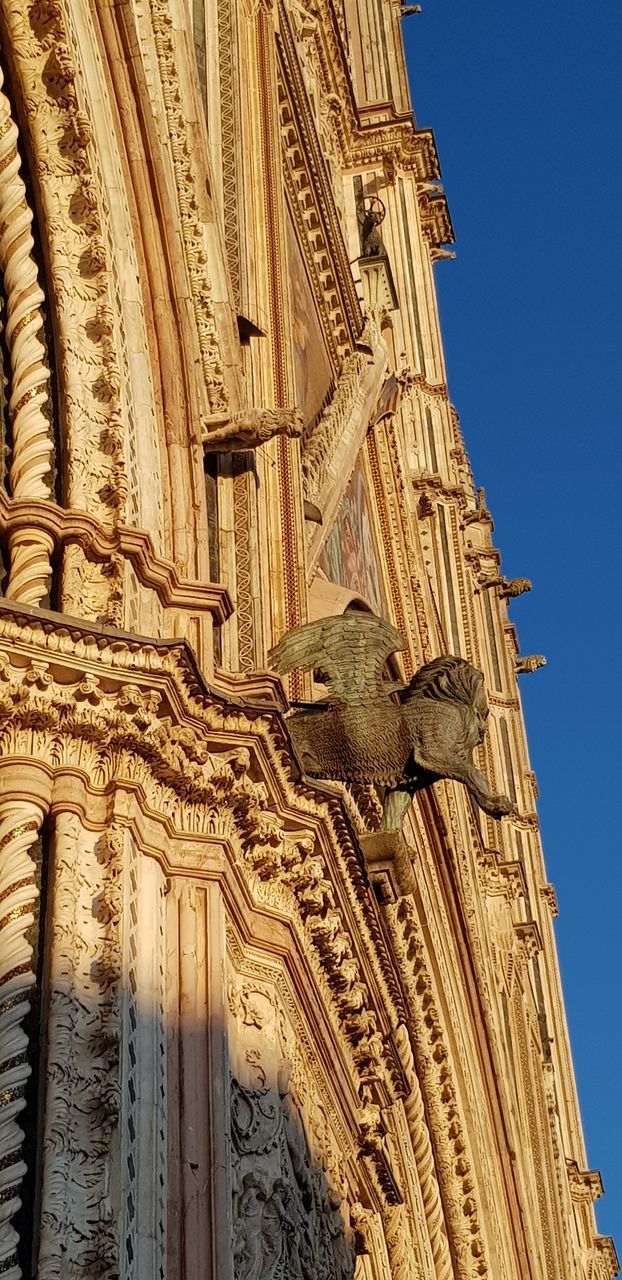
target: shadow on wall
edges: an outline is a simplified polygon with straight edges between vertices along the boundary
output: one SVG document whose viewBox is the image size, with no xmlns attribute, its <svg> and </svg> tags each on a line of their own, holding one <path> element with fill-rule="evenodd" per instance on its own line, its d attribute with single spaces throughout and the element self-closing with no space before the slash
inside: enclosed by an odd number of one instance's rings
<svg viewBox="0 0 622 1280">
<path fill-rule="evenodd" d="M 224 1148 L 228 1154 L 224 1183 L 229 1185 L 220 1210 L 215 1206 L 212 1183 L 220 1177 L 213 1155 L 213 1139 L 197 1109 L 183 1099 L 187 1086 L 183 1041 L 195 1039 L 205 1045 L 215 1027 L 186 1026 L 182 1037 L 169 1038 L 169 1082 L 163 1073 L 160 1095 L 152 1087 L 155 1063 L 146 1063 L 143 1080 L 133 1047 L 133 1034 L 159 1041 L 162 1029 L 144 1009 L 135 1023 L 127 1019 L 120 1059 L 132 1065 L 120 1089 L 118 1065 L 101 1085 L 107 1100 L 117 1094 L 116 1121 L 112 1128 L 93 1097 L 80 1090 L 78 1070 L 72 1103 L 64 1117 L 63 1132 L 47 1130 L 47 1152 L 42 1149 L 45 1120 L 43 1096 L 55 1083 L 36 1081 L 39 1054 L 36 1033 L 31 1040 L 32 1081 L 24 1121 L 27 1173 L 22 1188 L 22 1205 L 13 1222 L 20 1235 L 17 1251 L 23 1280 L 34 1280 L 51 1262 L 40 1249 L 47 1199 L 57 1199 L 60 1185 L 41 1187 L 50 1140 L 55 1157 L 62 1150 L 65 1169 L 61 1194 L 65 1209 L 64 1221 L 55 1220 L 56 1248 L 66 1261 L 92 1259 L 86 1274 L 107 1278 L 147 1274 L 146 1259 L 153 1265 L 153 1277 L 211 1275 L 210 1259 L 200 1255 L 206 1242 L 211 1253 L 232 1260 L 226 1274 L 237 1280 L 353 1280 L 357 1253 L 363 1251 L 362 1238 L 348 1218 L 344 1189 L 331 1186 L 320 1163 L 312 1156 L 301 1115 L 291 1089 L 289 1064 L 282 1062 L 276 1087 L 268 1085 L 252 1048 L 246 1056 L 249 1084 L 245 1086 L 229 1070 L 224 1092 Z M 84 1193 L 89 1181 L 88 1162 L 79 1158 L 80 1133 L 87 1113 L 96 1166 L 107 1165 L 106 1195 L 84 1215 Z M 71 1023 L 71 1004 L 76 1004 L 75 1024 L 79 1022 L 83 1002 L 72 992 L 64 1008 Z M 212 1230 L 225 1233 L 216 1251 L 210 1238 Z M 77 1058 L 85 1045 L 73 1044 Z M 165 1119 L 166 1099 L 170 1108 L 169 1125 Z M 215 1124 L 220 1126 L 222 1113 L 215 1113 Z M 130 993 L 125 1010 L 133 1008 Z M 191 1152 L 200 1153 L 195 1164 Z"/>
<path fill-rule="evenodd" d="M 236 1280 L 257 1280 L 261 1277 L 288 1280 L 349 1280 L 354 1276 L 354 1249 L 347 1239 L 338 1196 L 329 1186 L 322 1170 L 312 1163 L 301 1122 L 288 1093 L 284 1098 L 276 1091 L 266 1087 L 250 1090 L 231 1080 L 231 1130 L 233 1189 L 233 1251 Z"/>
</svg>

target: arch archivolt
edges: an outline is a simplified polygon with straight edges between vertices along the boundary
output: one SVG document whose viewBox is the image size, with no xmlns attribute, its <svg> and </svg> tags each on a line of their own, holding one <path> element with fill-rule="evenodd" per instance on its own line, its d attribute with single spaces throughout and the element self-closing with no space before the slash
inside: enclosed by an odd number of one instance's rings
<svg viewBox="0 0 622 1280">
<path fill-rule="evenodd" d="M 211 304 L 206 249 L 195 237 L 207 237 L 207 228 L 196 193 L 190 189 L 192 127 L 174 93 L 171 63 L 178 54 L 168 40 L 171 27 L 166 6 L 160 4 L 154 27 L 159 53 L 132 85 L 117 86 L 110 65 L 111 52 L 89 12 L 54 0 L 22 6 L 4 0 L 0 5 L 0 57 L 8 75 L 33 188 L 44 260 L 57 375 L 62 459 L 58 499 L 70 510 L 88 513 L 107 537 L 126 525 L 147 531 L 155 554 L 170 558 L 184 577 L 207 577 L 204 564 L 194 563 L 195 549 L 205 544 L 199 389 L 191 386 L 201 348 L 206 380 L 210 342 L 216 387 L 220 376 L 215 314 Z M 64 546 L 58 561 L 62 564 L 60 603 L 66 612 L 139 628 L 141 603 L 123 552 L 103 565 L 92 562 L 78 545 Z M 181 314 L 170 368 L 160 369 L 152 274 L 145 268 L 145 225 L 137 215 L 137 199 L 151 210 L 155 198 L 164 237 L 162 260 L 168 259 L 167 240 L 176 224 L 191 229 L 197 242 L 187 243 L 165 309 Z M 154 196 L 142 160 L 139 180 L 131 180 L 124 124 L 120 125 L 118 93 L 128 102 L 135 87 L 141 112 L 156 133 L 161 158 L 173 173 L 169 189 Z M 49 374 L 42 361 L 28 404 L 32 449 L 38 453 L 38 479 L 11 497 L 53 500 L 49 478 L 40 479 L 51 450 L 50 426 L 40 408 Z M 50 535 L 39 529 L 36 537 L 48 564 L 30 567 L 30 579 L 42 584 L 12 596 L 40 604 L 49 579 Z M 175 406 L 162 405 L 162 381 L 178 388 Z M 223 384 L 222 396 L 214 390 L 210 412 L 221 411 L 227 402 Z M 34 313 L 29 334 L 24 323 L 19 336 L 36 340 Z M 163 96 L 168 110 L 163 129 L 157 106 Z M 175 524 L 171 524 L 170 484 L 175 490 Z M 190 273 L 192 288 L 184 290 L 184 273 Z M 148 606 L 153 631 L 161 629 Z"/>
<path fill-rule="evenodd" d="M 387 911 L 394 958 L 390 954 L 352 832 L 364 825 L 351 800 L 347 812 L 339 789 L 320 790 L 296 783 L 269 676 L 261 693 L 253 686 L 253 701 L 263 697 L 263 707 L 237 706 L 201 683 L 187 648 L 178 642 L 142 643 L 88 624 L 65 626 L 6 602 L 0 608 L 0 744 L 3 794 L 12 824 L 24 799 L 55 816 L 54 859 L 66 871 L 67 911 L 73 912 L 80 884 L 100 885 L 104 898 L 95 918 L 89 901 L 80 908 L 94 933 L 89 955 L 102 948 L 116 984 L 114 922 L 122 908 L 118 891 L 123 831 L 127 831 L 143 862 L 158 866 L 158 894 L 171 893 L 195 929 L 200 894 L 206 895 L 206 929 L 224 909 L 238 940 L 234 969 L 250 978 L 253 955 L 286 970 L 304 1009 L 316 1008 L 318 1054 L 322 1036 L 340 1044 L 339 1072 L 350 1096 L 344 1116 L 366 1189 L 364 1206 L 350 1205 L 361 1249 L 380 1223 L 398 1278 L 409 1280 L 410 1264 L 401 1228 L 429 1234 L 429 1256 L 446 1272 L 448 1243 L 461 1255 L 460 1275 L 469 1280 L 486 1274 L 486 1253 L 478 1207 L 466 1192 L 470 1164 L 450 1057 L 427 973 L 428 961 L 413 899 Z M 118 1000 L 100 968 L 88 988 L 89 1021 L 78 1034 L 85 1073 L 111 1124 L 118 1123 L 119 1086 L 104 1089 L 104 1081 L 121 1079 L 107 1029 L 120 1018 Z M 58 1125 L 52 1125 L 45 1154 L 50 1170 L 49 1196 L 60 1185 L 58 1171 L 96 1161 L 78 1124 L 66 1149 L 57 1143 Z M 422 1178 L 422 1200 L 404 1183 L 404 1161 L 395 1157 L 396 1134 L 416 1144 L 416 1164 Z M 99 1194 L 79 1209 L 91 1232 L 89 1247 L 110 1246 L 112 1225 L 95 1211 Z M 64 906 L 60 898 L 51 906 L 61 979 L 65 942 L 82 932 L 53 915 Z M 71 1105 L 72 1089 L 60 1071 L 57 1091 L 47 1099 L 54 1117 Z M 425 1114 L 434 1118 L 434 1153 L 418 1131 Z M 50 1222 L 70 1209 L 50 1200 Z M 25 852 L 24 892 L 32 897 L 30 868 Z M 81 973 L 79 949 L 65 961 Z M 105 1173 L 93 1166 L 95 1189 Z M 57 1016 L 64 1017 L 60 987 Z"/>
</svg>

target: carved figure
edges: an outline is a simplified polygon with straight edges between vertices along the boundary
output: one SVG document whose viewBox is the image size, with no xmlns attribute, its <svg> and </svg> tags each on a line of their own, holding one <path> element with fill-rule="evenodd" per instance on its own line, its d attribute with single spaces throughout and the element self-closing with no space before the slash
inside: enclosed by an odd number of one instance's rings
<svg viewBox="0 0 622 1280">
<path fill-rule="evenodd" d="M 303 705 L 289 718 L 288 727 L 303 772 L 310 776 L 386 787 L 383 826 L 399 827 L 413 793 L 444 777 L 463 783 L 480 808 L 497 819 L 513 810 L 509 798 L 491 793 L 485 776 L 472 764 L 472 751 L 484 738 L 488 713 L 483 674 L 461 658 L 450 656 L 439 657 L 422 668 L 405 687 L 385 678 L 385 663 L 390 655 L 407 647 L 401 635 L 390 625 L 374 615 L 355 612 L 308 623 L 287 633 L 269 654 L 270 663 L 282 674 L 296 668 L 314 671 L 316 678 L 329 686 L 327 700 Z"/>
<path fill-rule="evenodd" d="M 229 421 L 213 428 L 204 431 L 202 443 L 205 451 L 212 452 L 227 452 L 253 449 L 265 443 L 277 435 L 285 435 L 289 437 L 301 437 L 304 423 L 302 413 L 297 409 L 265 409 L 251 408 L 232 415 Z"/>
<path fill-rule="evenodd" d="M 382 237 L 378 229 L 387 214 L 384 203 L 377 196 L 366 196 L 360 202 L 358 208 L 358 218 L 361 229 L 361 256 L 365 258 L 385 256 L 386 252 Z"/>
<path fill-rule="evenodd" d="M 322 1168 L 312 1162 L 302 1119 L 291 1092 L 289 1080 L 282 1081 L 285 1092 L 282 1096 L 266 1088 L 247 1090 L 236 1079 L 231 1079 L 231 1123 L 233 1186 L 233 1251 L 235 1280 L 353 1280 L 355 1259 L 340 1211 L 341 1199 L 333 1195 Z"/>
<path fill-rule="evenodd" d="M 517 657 L 515 661 L 515 667 L 517 674 L 532 673 L 539 669 L 547 664 L 546 658 L 542 655 L 528 655 L 521 657 Z"/>
<path fill-rule="evenodd" d="M 486 590 L 494 588 L 499 588 L 499 595 L 504 599 L 512 599 L 532 590 L 533 586 L 531 580 L 524 578 L 517 578 L 509 580 L 503 576 L 499 575 L 486 579 L 479 583 L 480 590 Z"/>
</svg>

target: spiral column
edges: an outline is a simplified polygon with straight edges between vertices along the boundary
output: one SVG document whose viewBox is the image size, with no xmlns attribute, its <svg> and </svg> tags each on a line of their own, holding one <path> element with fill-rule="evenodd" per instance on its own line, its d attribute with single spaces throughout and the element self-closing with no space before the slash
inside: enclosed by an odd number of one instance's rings
<svg viewBox="0 0 622 1280">
<path fill-rule="evenodd" d="M 16 1119 L 25 1104 L 26 1083 L 31 1071 L 27 1059 L 27 1037 L 22 1025 L 29 1008 L 31 990 L 36 980 L 31 966 L 32 948 L 25 935 L 35 920 L 33 909 L 38 893 L 35 882 L 35 865 L 29 851 L 37 838 L 43 818 L 43 811 L 37 804 L 27 801 L 8 801 L 0 804 L 0 1274 L 3 1280 L 19 1280 L 21 1274 L 16 1251 L 18 1237 L 11 1221 L 20 1206 L 20 1186 L 26 1170 L 22 1157 L 23 1133 Z"/>
<path fill-rule="evenodd" d="M 31 231 L 32 217 L 20 171 L 21 163 L 17 147 L 18 132 L 11 115 L 10 103 L 2 89 L 4 77 L 0 68 L 0 268 L 3 274 L 6 305 L 5 331 L 11 366 L 11 388 L 8 409 L 12 425 L 13 445 L 9 480 L 13 500 L 50 499 L 52 495 L 51 469 L 53 449 L 52 430 L 44 409 L 48 398 L 49 369 L 42 339 L 44 294 L 39 284 L 37 267 L 32 254 L 34 243 Z M 13 529 L 9 537 L 10 567 L 6 596 L 30 604 L 39 604 L 46 594 L 51 570 L 50 557 L 54 542 L 48 532 L 33 527 Z"/>
</svg>

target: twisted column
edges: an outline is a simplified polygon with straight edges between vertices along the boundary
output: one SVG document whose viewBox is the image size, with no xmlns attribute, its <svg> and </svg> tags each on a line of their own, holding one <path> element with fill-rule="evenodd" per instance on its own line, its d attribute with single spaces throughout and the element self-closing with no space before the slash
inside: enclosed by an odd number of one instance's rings
<svg viewBox="0 0 622 1280">
<path fill-rule="evenodd" d="M 53 449 L 53 439 L 49 421 L 43 409 L 48 399 L 49 372 L 44 345 L 39 335 L 43 327 L 44 295 L 38 281 L 37 267 L 32 255 L 34 243 L 31 231 L 32 216 L 20 171 L 21 163 L 17 148 L 18 132 L 11 115 L 10 103 L 2 90 L 4 77 L 0 68 L 0 268 L 3 274 L 6 303 L 5 333 L 11 361 L 11 392 L 8 406 L 13 435 L 10 483 L 12 496 L 17 499 L 48 499 L 52 497 L 51 469 Z M 49 533 L 33 529 L 17 529 L 10 534 L 10 569 L 6 595 L 29 604 L 39 604 L 45 595 L 51 570 L 50 557 L 53 544 Z"/>
<path fill-rule="evenodd" d="M 410 1091 L 404 1102 L 406 1118 L 411 1139 L 421 1194 L 437 1280 L 452 1280 L 453 1270 L 442 1205 L 422 1093 L 415 1069 L 406 1028 L 402 1026 L 397 1034 Z"/>
<path fill-rule="evenodd" d="M 31 967 L 32 948 L 25 934 L 34 922 L 33 906 L 38 894 L 35 882 L 35 865 L 28 851 L 36 840 L 43 818 L 43 810 L 33 802 L 8 801 L 0 804 L 0 1270 L 3 1280 L 18 1280 L 21 1275 L 16 1252 L 18 1236 L 10 1222 L 20 1206 L 19 1188 L 27 1168 L 20 1155 L 24 1135 L 17 1122 L 17 1116 L 25 1105 L 26 1082 L 30 1072 L 27 1057 L 28 1042 L 22 1024 L 29 1008 L 30 991 L 36 980 Z"/>
</svg>

